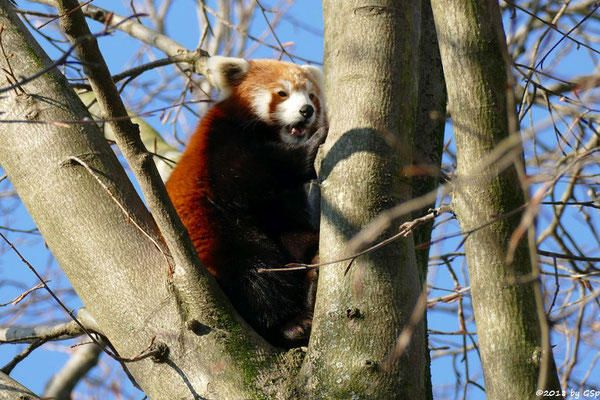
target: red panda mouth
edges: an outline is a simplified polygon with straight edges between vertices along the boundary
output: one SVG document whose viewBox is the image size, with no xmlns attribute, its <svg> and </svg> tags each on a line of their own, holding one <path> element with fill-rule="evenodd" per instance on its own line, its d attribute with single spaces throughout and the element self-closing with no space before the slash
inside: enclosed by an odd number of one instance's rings
<svg viewBox="0 0 600 400">
<path fill-rule="evenodd" d="M 308 131 L 307 127 L 303 124 L 296 124 L 292 125 L 289 125 L 285 126 L 286 131 L 295 137 L 300 137 L 304 136 L 307 132 Z"/>
</svg>

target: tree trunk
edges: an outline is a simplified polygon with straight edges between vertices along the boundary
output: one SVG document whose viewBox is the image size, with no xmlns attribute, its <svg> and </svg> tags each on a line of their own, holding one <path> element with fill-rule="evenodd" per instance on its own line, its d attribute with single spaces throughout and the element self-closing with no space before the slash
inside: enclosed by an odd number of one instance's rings
<svg viewBox="0 0 600 400">
<path fill-rule="evenodd" d="M 420 16 L 420 1 L 399 2 L 394 0 L 367 1 L 363 0 L 338 1 L 324 0 L 326 94 L 330 119 L 330 129 L 319 174 L 322 184 L 322 208 L 320 257 L 323 262 L 337 259 L 344 255 L 347 243 L 370 221 L 381 212 L 409 198 L 410 192 L 408 181 L 403 175 L 403 168 L 412 162 L 412 139 L 416 116 L 418 43 Z M 347 263 L 339 263 L 321 268 L 319 274 L 319 288 L 310 344 L 302 373 L 307 385 L 308 398 L 425 399 L 424 376 L 426 349 L 422 319 L 414 325 L 410 344 L 402 354 L 394 354 L 394 345 L 414 310 L 421 288 L 412 237 L 396 242 L 355 260 L 346 274 Z M 397 226 L 385 232 L 382 237 L 390 236 Z"/>
<path fill-rule="evenodd" d="M 419 44 L 419 70 L 418 104 L 413 149 L 413 162 L 415 166 L 415 175 L 411 183 L 411 190 L 413 198 L 421 197 L 434 190 L 439 186 L 445 126 L 447 96 L 437 36 L 430 1 L 421 0 L 421 32 Z M 416 258 L 422 285 L 426 284 L 428 269 L 430 246 L 416 249 Z M 434 223 L 434 219 L 416 228 L 413 233 L 415 246 L 430 243 Z M 431 380 L 431 363 L 429 350 L 426 354 L 425 376 L 426 392 L 429 400 L 433 398 L 433 392 Z M 425 204 L 423 208 L 412 214 L 414 218 L 422 217 L 427 214 L 429 209 L 435 206 L 435 201 L 430 204 Z M 427 309 L 424 316 L 424 328 L 425 343 L 428 343 L 427 326 Z"/>
<path fill-rule="evenodd" d="M 508 79 L 505 40 L 497 0 L 433 0 L 432 4 L 441 51 L 456 142 L 458 183 L 454 195 L 454 207 L 463 232 L 469 232 L 498 217 L 517 210 L 524 204 L 524 195 L 518 176 L 518 167 L 523 166 L 521 150 L 511 155 L 511 163 L 505 170 L 497 162 L 485 163 L 496 146 L 509 136 L 509 120 L 516 121 L 514 106 L 507 106 Z M 536 302 L 535 283 L 509 284 L 509 278 L 527 276 L 533 271 L 526 241 L 519 243 L 511 268 L 506 265 L 508 243 L 519 222 L 519 214 L 496 219 L 491 225 L 466 234 L 465 249 L 469 271 L 473 307 L 488 399 L 517 399 L 534 398 L 537 389 L 560 389 L 549 345 L 542 357 L 542 330 L 539 325 L 546 323 L 542 305 Z M 549 373 L 541 378 L 538 387 L 538 377 L 544 369 Z M 544 358 L 548 363 L 543 367 Z"/>
<path fill-rule="evenodd" d="M 413 159 L 415 166 L 415 176 L 412 181 L 412 194 L 413 198 L 422 196 L 436 189 L 440 182 L 440 170 L 441 166 L 446 115 L 447 96 L 439 48 L 430 1 L 422 0 L 421 11 L 421 33 L 419 47 L 419 67 L 418 108 L 414 140 Z M 430 242 L 434 220 L 415 228 L 413 236 L 416 245 Z M 420 269 L 422 282 L 426 281 L 429 256 L 429 245 L 416 251 L 418 265 Z M 415 218 L 425 215 L 436 204 L 432 202 L 413 214 Z"/>
</svg>

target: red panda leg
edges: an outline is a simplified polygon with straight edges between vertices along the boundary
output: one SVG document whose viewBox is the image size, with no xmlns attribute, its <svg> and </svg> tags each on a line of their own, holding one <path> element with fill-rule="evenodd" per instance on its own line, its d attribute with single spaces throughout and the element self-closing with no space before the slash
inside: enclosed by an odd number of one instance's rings
<svg viewBox="0 0 600 400">
<path fill-rule="evenodd" d="M 286 343 L 295 345 L 302 344 L 307 344 L 309 339 L 312 326 L 313 312 L 316 296 L 318 277 L 318 270 L 314 269 L 308 271 L 305 284 L 306 290 L 306 298 L 305 302 L 306 310 L 294 318 L 283 325 L 280 330 L 281 336 Z M 318 253 L 313 259 L 313 263 L 318 262 Z"/>
</svg>

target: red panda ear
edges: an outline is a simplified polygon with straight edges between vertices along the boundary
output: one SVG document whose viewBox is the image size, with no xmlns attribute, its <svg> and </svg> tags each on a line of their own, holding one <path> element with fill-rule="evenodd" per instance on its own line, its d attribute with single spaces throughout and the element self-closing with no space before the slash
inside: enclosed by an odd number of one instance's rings
<svg viewBox="0 0 600 400">
<path fill-rule="evenodd" d="M 300 66 L 307 72 L 308 72 L 312 79 L 316 82 L 321 92 L 321 94 L 324 90 L 324 75 L 321 69 L 318 67 L 311 65 L 302 65 L 304 66 Z"/>
<path fill-rule="evenodd" d="M 213 56 L 208 59 L 206 77 L 212 85 L 222 92 L 222 97 L 226 97 L 230 88 L 241 81 L 245 76 L 250 68 L 250 64 L 245 60 L 241 58 L 226 57 L 220 56 Z"/>
</svg>

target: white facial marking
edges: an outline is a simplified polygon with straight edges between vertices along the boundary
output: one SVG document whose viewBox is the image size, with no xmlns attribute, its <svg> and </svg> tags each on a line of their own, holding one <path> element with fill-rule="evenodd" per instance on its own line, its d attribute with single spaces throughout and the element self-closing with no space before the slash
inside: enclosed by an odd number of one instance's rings
<svg viewBox="0 0 600 400">
<path fill-rule="evenodd" d="M 292 83 L 286 80 L 281 80 L 277 82 L 282 86 L 282 87 L 285 92 L 289 95 L 292 91 L 293 90 L 293 86 Z"/>
<path fill-rule="evenodd" d="M 271 100 L 271 92 L 265 89 L 263 89 L 256 92 L 252 101 L 252 106 L 257 116 L 264 121 L 270 124 L 271 120 L 271 116 L 269 114 L 269 108 Z"/>
<path fill-rule="evenodd" d="M 315 66 L 311 65 L 304 65 L 300 67 L 302 68 L 311 75 L 311 76 L 315 81 L 319 87 L 323 90 L 324 86 L 324 77 L 323 73 L 321 69 Z"/>
<path fill-rule="evenodd" d="M 306 92 L 310 94 L 313 89 L 313 85 L 311 81 L 307 80 L 306 83 Z"/>
</svg>

